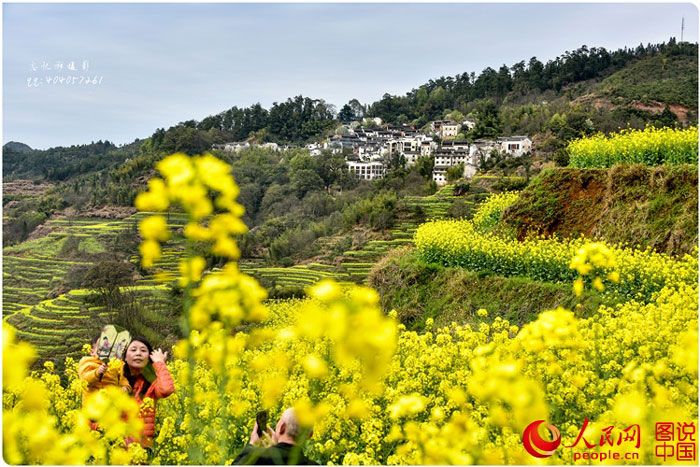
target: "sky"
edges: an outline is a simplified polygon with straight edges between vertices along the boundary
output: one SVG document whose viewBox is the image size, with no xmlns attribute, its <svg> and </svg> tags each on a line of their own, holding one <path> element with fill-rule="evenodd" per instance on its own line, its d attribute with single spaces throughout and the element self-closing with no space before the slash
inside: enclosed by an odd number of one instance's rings
<svg viewBox="0 0 700 467">
<path fill-rule="evenodd" d="M 613 49 L 667 41 L 673 35 L 680 41 L 681 21 L 685 18 L 684 41 L 698 42 L 698 10 L 692 3 L 559 3 L 337 4 L 70 3 L 2 3 L 2 142 L 18 141 L 37 149 L 107 140 L 119 145 L 150 136 L 156 128 L 166 128 L 189 119 L 199 120 L 235 106 L 246 107 L 258 102 L 265 108 L 299 94 L 325 100 L 339 108 L 354 97 L 367 104 L 380 99 L 385 92 L 400 96 L 431 79 L 514 64 L 534 56 L 545 62 L 583 45 Z"/>
</svg>

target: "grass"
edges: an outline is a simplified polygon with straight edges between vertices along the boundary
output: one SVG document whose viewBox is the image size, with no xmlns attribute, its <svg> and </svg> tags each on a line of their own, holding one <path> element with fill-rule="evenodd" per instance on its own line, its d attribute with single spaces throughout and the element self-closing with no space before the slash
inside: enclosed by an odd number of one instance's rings
<svg viewBox="0 0 700 467">
<path fill-rule="evenodd" d="M 596 311 L 602 303 L 614 305 L 604 301 L 599 295 L 588 292 L 579 298 L 575 296 L 569 284 L 551 284 L 518 277 L 507 278 L 481 273 L 470 272 L 459 268 L 449 268 L 423 262 L 411 247 L 392 252 L 374 268 L 368 284 L 380 293 L 383 308 L 396 310 L 401 321 L 410 329 L 421 330 L 428 318 L 433 318 L 437 326 L 445 326 L 452 322 L 465 323 L 478 323 L 477 310 L 484 307 L 491 317 L 499 316 L 513 324 L 520 325 L 532 321 L 540 312 L 560 306 L 575 310 L 576 316 L 586 316 Z"/>
</svg>

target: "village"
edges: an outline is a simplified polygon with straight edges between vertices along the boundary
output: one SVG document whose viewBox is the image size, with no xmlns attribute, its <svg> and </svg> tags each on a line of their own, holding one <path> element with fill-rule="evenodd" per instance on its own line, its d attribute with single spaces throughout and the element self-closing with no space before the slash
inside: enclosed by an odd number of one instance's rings
<svg viewBox="0 0 700 467">
<path fill-rule="evenodd" d="M 398 126 L 386 125 L 378 118 L 373 118 L 371 126 L 357 122 L 343 123 L 338 132 L 325 141 L 305 145 L 312 156 L 319 155 L 322 150 L 329 150 L 334 153 L 345 154 L 345 159 L 349 170 L 362 180 L 373 180 L 385 177 L 392 161 L 399 161 L 400 166 L 409 167 L 415 165 L 419 158 L 432 156 L 434 160 L 432 179 L 439 185 L 445 185 L 447 181 L 447 169 L 459 166 L 463 167 L 462 177 L 471 178 L 477 173 L 479 166 L 496 152 L 511 157 L 518 157 L 532 153 L 532 140 L 527 136 L 505 136 L 494 139 L 480 139 L 470 142 L 466 139 L 457 139 L 460 134 L 474 128 L 475 122 L 469 118 L 459 123 L 453 120 L 434 120 L 423 132 L 408 125 Z M 214 149 L 218 149 L 227 152 L 236 152 L 256 146 L 277 150 L 288 150 L 297 146 L 272 143 L 257 144 L 246 141 L 212 145 Z"/>
</svg>

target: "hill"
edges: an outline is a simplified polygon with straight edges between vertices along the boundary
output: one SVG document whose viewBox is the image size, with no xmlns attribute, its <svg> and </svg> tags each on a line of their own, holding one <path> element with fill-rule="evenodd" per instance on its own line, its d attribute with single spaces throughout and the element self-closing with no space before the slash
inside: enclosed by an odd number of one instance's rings
<svg viewBox="0 0 700 467">
<path fill-rule="evenodd" d="M 115 166 L 139 154 L 140 147 L 143 141 L 136 140 L 130 144 L 118 147 L 109 141 L 100 141 L 82 145 L 75 145 L 68 147 L 56 147 L 45 150 L 33 150 L 28 146 L 21 143 L 8 143 L 3 146 L 3 181 L 26 178 L 33 179 L 41 178 L 50 181 L 64 181 L 80 175 L 95 173 Z"/>
<path fill-rule="evenodd" d="M 3 316 L 6 321 L 16 327 L 20 338 L 37 346 L 41 360 L 51 360 L 60 368 L 65 357 L 79 358 L 82 345 L 91 335 L 94 327 L 110 322 L 122 325 L 158 344 L 171 345 L 179 334 L 178 322 L 179 308 L 172 302 L 183 292 L 169 281 L 185 251 L 182 229 L 187 220 L 183 214 L 173 213 L 168 214 L 168 225 L 177 233 L 164 245 L 162 258 L 153 269 L 145 270 L 139 266 L 137 223 L 146 213 L 138 213 L 119 219 L 109 219 L 69 217 L 49 219 L 42 228 L 41 236 L 4 248 Z M 300 263 L 288 267 L 267 263 L 262 258 L 241 260 L 240 270 L 258 279 L 272 298 L 304 297 L 304 288 L 328 277 L 343 283 L 365 283 L 372 267 L 392 248 L 413 244 L 412 235 L 418 225 L 426 219 L 450 217 L 450 207 L 457 199 L 450 186 L 427 196 L 406 196 L 400 199 L 392 226 L 377 232 L 362 228 L 364 221 L 358 218 L 351 228 L 317 238 L 296 252 L 294 259 Z M 486 190 L 475 189 L 461 200 L 469 211 L 487 196 Z M 208 257 L 208 269 L 216 270 L 216 258 Z M 373 217 L 372 211 L 360 213 L 362 217 Z M 114 269 L 122 270 L 120 274 L 109 274 Z"/>
<path fill-rule="evenodd" d="M 10 151 L 27 153 L 35 151 L 31 147 L 23 143 L 11 141 L 3 145 L 3 151 Z"/>
<path fill-rule="evenodd" d="M 363 104 L 353 98 L 337 112 L 322 99 L 297 96 L 264 109 L 259 103 L 246 108 L 233 107 L 198 121 L 193 119 L 181 122 L 166 129 L 156 129 L 149 138 L 118 148 L 108 141 L 35 152 L 29 159 L 26 153 L 6 144 L 3 165 L 5 180 L 21 178 L 42 178 L 52 181 L 67 181 L 83 175 L 101 175 L 127 160 L 146 155 L 150 160 L 175 152 L 197 154 L 211 149 L 211 144 L 245 140 L 299 145 L 320 140 L 335 132 L 340 122 L 378 116 L 387 124 L 409 124 L 421 129 L 433 119 L 471 117 L 477 121 L 476 128 L 461 135 L 471 139 L 511 134 L 528 134 L 535 142 L 535 152 L 553 155 L 571 139 L 598 131 L 608 132 L 624 126 L 642 127 L 648 123 L 667 125 L 697 123 L 697 44 L 678 43 L 672 38 L 670 42 L 611 51 L 600 48 L 583 46 L 544 63 L 535 58 L 495 69 L 488 67 L 478 74 L 466 72 L 455 76 L 432 79 L 401 96 L 384 95 L 378 102 Z M 133 200 L 123 196 L 125 205 Z"/>
<path fill-rule="evenodd" d="M 614 104 L 625 104 L 637 102 L 647 105 L 660 102 L 670 105 L 675 104 L 690 109 L 697 109 L 698 101 L 698 55 L 684 55 L 660 54 L 643 59 L 631 64 L 623 69 L 606 78 L 594 87 L 594 92 L 603 97 L 607 97 Z"/>
<path fill-rule="evenodd" d="M 541 236 L 574 239 L 581 235 L 652 257 L 645 249 L 656 250 L 665 261 L 684 261 L 697 254 L 698 232 L 698 168 L 689 165 L 650 167 L 636 165 L 619 166 L 608 169 L 549 169 L 544 171 L 512 200 L 505 203 L 485 203 L 476 214 L 474 222 L 482 239 L 497 238 L 509 246 L 542 243 Z M 453 321 L 460 323 L 479 323 L 477 311 L 484 308 L 490 316 L 498 316 L 518 325 L 531 321 L 538 312 L 559 306 L 576 310 L 577 316 L 591 316 L 602 305 L 611 306 L 626 301 L 629 297 L 587 290 L 580 298 L 573 293 L 570 282 L 549 279 L 525 269 L 510 270 L 498 251 L 491 251 L 483 263 L 470 256 L 449 265 L 429 261 L 412 247 L 392 251 L 373 268 L 368 283 L 380 293 L 382 308 L 396 310 L 399 318 L 409 329 L 422 330 L 427 319 L 432 318 L 438 326 L 447 326 Z M 533 261 L 552 267 L 552 258 L 544 258 L 540 252 L 531 254 Z M 458 231 L 444 231 L 444 236 L 456 235 Z"/>
<path fill-rule="evenodd" d="M 96 303 L 95 291 L 86 291 L 83 279 L 87 269 L 104 261 L 127 261 L 136 251 L 137 234 L 131 209 L 135 195 L 154 174 L 154 164 L 170 151 L 199 152 L 242 133 L 231 132 L 239 116 L 249 122 L 245 129 L 255 141 L 273 140 L 280 135 L 270 130 L 267 110 L 261 108 L 178 124 L 168 130 L 157 130 L 149 139 L 118 148 L 108 141 L 28 153 L 16 145 L 7 147 L 3 163 L 7 186 L 3 196 L 6 279 L 4 309 L 22 332 L 54 325 L 45 313 L 57 309 L 69 319 L 92 311 L 97 319 L 112 319 L 114 311 Z M 302 294 L 303 287 L 327 276 L 348 282 L 364 282 L 375 263 L 392 248 L 412 244 L 411 234 L 419 223 L 431 217 L 469 217 L 488 192 L 509 180 L 499 177 L 493 187 L 483 188 L 484 176 L 473 180 L 466 196 L 453 196 L 451 188 L 432 195 L 436 188 L 415 170 L 393 169 L 385 179 L 372 183 L 348 179 L 342 156 L 325 153 L 313 158 L 302 148 L 281 152 L 255 147 L 239 153 L 213 152 L 232 165 L 234 177 L 241 187 L 239 202 L 247 208 L 244 220 L 252 230 L 241 239 L 241 269 L 261 279 L 273 297 Z M 423 92 L 386 100 L 364 108 L 368 115 L 381 115 L 390 103 L 400 103 L 418 125 L 421 119 L 473 113 L 482 123 L 476 130 L 532 134 L 541 151 L 553 153 L 572 137 L 624 123 L 632 110 L 639 122 L 654 121 L 661 114 L 635 109 L 636 100 L 611 102 L 616 83 L 626 86 L 630 79 L 649 87 L 653 80 L 637 76 L 658 65 L 669 71 L 662 86 L 648 88 L 650 97 L 684 103 L 664 91 L 680 82 L 698 61 L 687 58 L 697 46 L 687 44 L 615 55 L 598 49 L 571 54 L 550 65 L 551 77 L 535 80 L 536 61 L 530 63 L 521 76 L 515 67 L 502 96 L 484 84 L 460 90 L 456 80 L 441 79 L 422 86 L 428 100 L 421 103 Z M 697 219 L 692 219 L 693 189 L 697 205 L 697 169 L 677 169 L 632 169 L 620 171 L 618 183 L 609 182 L 610 171 L 551 171 L 537 179 L 500 224 L 520 236 L 537 228 L 544 234 L 576 235 L 580 233 L 638 243 L 676 254 L 687 252 L 697 240 Z M 491 286 L 504 292 L 488 304 L 456 298 L 448 304 L 435 301 L 434 314 L 444 305 L 453 310 L 472 310 L 476 306 L 507 310 L 514 323 L 530 320 L 531 313 L 572 295 L 562 286 L 549 284 L 532 285 L 533 302 L 519 303 L 515 296 L 523 284 L 516 279 L 486 279 L 476 289 L 466 286 L 483 277 L 468 274 L 457 282 L 445 271 L 437 275 L 425 275 L 432 284 L 470 290 L 465 297 L 488 297 Z M 301 141 L 322 135 L 329 129 L 327 111 L 314 114 L 313 109 L 324 104 L 301 98 L 274 105 L 275 126 L 297 110 L 308 109 L 318 125 L 306 126 L 302 140 L 292 127 L 283 141 Z M 602 60 L 594 74 L 578 73 L 576 63 Z M 151 271 L 138 271 L 138 287 L 154 286 Z M 147 326 L 161 340 L 175 330 L 161 330 L 156 319 Z M 417 287 L 410 302 L 414 304 L 436 292 Z M 182 251 L 175 246 L 167 251 L 168 267 L 173 267 Z M 71 354 L 76 352 L 82 335 L 71 335 Z M 167 297 L 161 297 L 148 314 L 162 308 Z M 411 268 L 396 272 L 396 279 L 415 272 Z M 643 208 L 626 213 L 628 203 L 635 203 Z M 143 297 L 133 295 L 130 301 L 137 308 Z M 208 267 L 217 267 L 219 259 L 210 257 Z M 554 225 L 548 216 L 557 216 L 562 221 Z M 559 72 L 569 77 L 555 82 Z M 609 108 L 594 104 L 605 99 Z M 593 100 L 574 100 L 588 94 Z M 52 335 L 56 342 L 67 336 Z M 32 335 L 38 344 L 44 337 Z M 403 112 L 390 122 L 398 123 Z"/>
</svg>

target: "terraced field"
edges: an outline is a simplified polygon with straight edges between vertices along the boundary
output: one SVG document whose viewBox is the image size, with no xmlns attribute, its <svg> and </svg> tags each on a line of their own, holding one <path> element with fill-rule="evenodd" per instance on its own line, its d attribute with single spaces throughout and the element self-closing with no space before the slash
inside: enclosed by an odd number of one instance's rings
<svg viewBox="0 0 700 467">
<path fill-rule="evenodd" d="M 94 304 L 96 292 L 84 289 L 75 289 L 59 295 L 61 286 L 72 268 L 78 266 L 90 266 L 108 250 L 119 233 L 126 231 L 137 231 L 139 220 L 148 214 L 138 213 L 126 218 L 117 220 L 92 219 L 52 219 L 42 226 L 49 235 L 3 249 L 3 318 L 18 328 L 20 337 L 36 345 L 40 351 L 40 361 L 49 358 L 59 364 L 67 356 L 79 356 L 80 348 L 101 324 L 108 323 L 112 317 L 104 308 Z M 140 311 L 140 319 L 133 331 L 156 340 L 162 339 L 154 329 L 162 328 L 162 313 L 159 312 L 167 301 L 167 287 L 155 282 L 153 275 L 147 275 L 135 286 L 122 289 L 122 293 L 127 294 Z M 166 274 L 177 268 L 177 262 L 183 250 L 177 239 L 167 245 L 162 259 L 156 266 L 163 269 Z M 168 217 L 168 224 L 175 232 L 186 223 L 185 215 L 171 213 Z M 64 248 L 69 240 L 75 247 L 68 254 Z"/>
<path fill-rule="evenodd" d="M 116 220 L 90 219 L 58 219 L 49 221 L 42 227 L 50 232 L 47 236 L 34 240 L 24 242 L 20 245 L 3 248 L 3 317 L 5 318 L 22 309 L 35 305 L 48 298 L 52 291 L 62 283 L 71 267 L 92 265 L 91 257 L 106 252 L 110 244 L 119 233 L 125 231 L 136 232 L 139 220 L 148 214 L 138 213 L 124 219 Z M 159 265 L 166 270 L 171 270 L 181 249 L 175 241 L 172 246 L 164 251 L 164 256 Z M 170 214 L 168 222 L 170 227 L 174 229 L 182 228 L 186 220 L 183 214 Z M 72 256 L 78 259 L 67 259 L 62 252 L 66 242 L 72 237 L 77 246 L 77 251 L 72 252 Z M 144 283 L 149 283 L 149 279 L 144 279 Z"/>
<path fill-rule="evenodd" d="M 94 299 L 97 294 L 95 291 L 86 289 L 75 289 L 56 298 L 42 301 L 36 305 L 25 308 L 22 312 L 16 313 L 6 318 L 8 322 L 17 328 L 19 338 L 30 342 L 39 349 L 41 361 L 52 360 L 57 365 L 61 365 L 66 357 L 80 358 L 82 345 L 88 342 L 90 338 L 101 325 L 109 323 L 113 319 L 114 312 L 107 311 L 103 306 L 95 305 Z M 168 290 L 167 286 L 136 286 L 122 292 L 133 294 L 140 308 L 146 310 L 158 309 L 167 298 Z M 132 332 L 154 338 L 152 327 L 158 327 L 158 318 L 153 319 L 146 313 Z"/>
<path fill-rule="evenodd" d="M 326 278 L 330 278 L 342 281 L 342 275 L 336 272 L 336 266 L 313 263 L 306 265 L 297 265 L 290 267 L 256 267 L 255 263 L 249 262 L 245 262 L 238 265 L 241 271 L 259 279 L 271 279 L 275 284 L 280 286 L 301 287 L 306 287 Z"/>
<path fill-rule="evenodd" d="M 96 291 L 77 289 L 60 294 L 58 290 L 73 266 L 90 266 L 99 255 L 110 249 L 118 234 L 125 231 L 137 232 L 139 220 L 149 214 L 139 213 L 120 220 L 86 219 L 61 219 L 48 221 L 43 227 L 50 233 L 42 238 L 4 249 L 3 318 L 18 328 L 20 337 L 36 345 L 41 351 L 39 361 L 50 359 L 60 365 L 66 356 L 79 357 L 80 349 L 97 327 L 114 319 L 110 312 L 95 303 Z M 450 185 L 430 197 L 410 197 L 401 201 L 399 222 L 388 232 L 386 240 L 371 240 L 358 249 L 345 251 L 335 264 L 312 263 L 287 267 L 264 267 L 261 262 L 247 261 L 239 263 L 240 269 L 262 281 L 281 287 L 304 288 L 328 277 L 341 282 L 365 283 L 371 269 L 389 250 L 413 243 L 413 235 L 417 227 L 426 219 L 444 218 L 456 198 Z M 165 308 L 169 302 L 167 280 L 173 278 L 184 251 L 184 240 L 179 232 L 187 220 L 183 214 L 169 214 L 168 225 L 175 233 L 172 240 L 163 245 L 162 257 L 149 272 L 136 282 L 136 286 L 121 290 L 128 293 L 139 310 L 139 319 L 132 331 L 159 342 L 165 337 L 156 331 L 166 325 L 172 326 L 173 318 Z M 468 198 L 461 198 L 467 204 L 476 205 L 481 199 L 480 192 Z M 72 254 L 66 257 L 65 246 L 69 240 L 73 245 Z M 138 265 L 139 256 L 135 254 L 128 260 Z"/>
<path fill-rule="evenodd" d="M 282 286 L 305 287 L 327 277 L 331 277 L 342 282 L 365 283 L 372 268 L 388 251 L 403 246 L 413 244 L 413 235 L 418 226 L 425 220 L 446 218 L 453 202 L 459 198 L 468 206 L 475 207 L 488 196 L 487 192 L 470 193 L 467 197 L 459 197 L 454 195 L 452 186 L 447 185 L 433 195 L 425 197 L 414 196 L 403 199 L 398 209 L 406 213 L 420 213 L 416 215 L 401 215 L 400 222 L 387 232 L 391 239 L 369 241 L 361 248 L 343 252 L 341 261 L 336 265 L 314 263 L 284 268 L 285 267 L 266 268 L 253 263 L 244 263 L 240 265 L 241 270 L 259 279 L 269 279 L 272 283 Z"/>
</svg>

